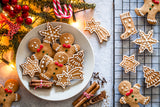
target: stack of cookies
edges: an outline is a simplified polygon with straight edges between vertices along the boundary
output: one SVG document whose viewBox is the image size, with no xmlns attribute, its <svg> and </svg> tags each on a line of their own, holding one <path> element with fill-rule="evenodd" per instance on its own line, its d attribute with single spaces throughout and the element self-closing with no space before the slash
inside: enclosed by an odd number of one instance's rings
<svg viewBox="0 0 160 107">
<path fill-rule="evenodd" d="M 29 75 L 32 79 L 33 77 L 37 77 L 40 79 L 38 80 L 33 80 L 33 78 L 29 84 L 29 85 L 36 88 L 51 88 L 53 84 L 56 86 L 60 86 L 64 88 L 69 85 L 71 85 L 71 80 L 76 79 L 83 80 L 83 74 L 82 70 L 84 57 L 84 53 L 83 50 L 80 50 L 80 46 L 78 44 L 74 44 L 74 38 L 72 34 L 68 33 L 60 33 L 61 29 L 61 26 L 59 25 L 55 27 L 54 27 L 49 23 L 47 23 L 47 30 L 41 31 L 39 31 L 39 34 L 43 37 L 42 41 L 38 38 L 33 38 L 28 42 L 28 46 L 29 50 L 34 53 L 31 56 L 26 58 L 26 62 L 20 65 L 21 66 L 23 71 L 23 75 Z"/>
</svg>

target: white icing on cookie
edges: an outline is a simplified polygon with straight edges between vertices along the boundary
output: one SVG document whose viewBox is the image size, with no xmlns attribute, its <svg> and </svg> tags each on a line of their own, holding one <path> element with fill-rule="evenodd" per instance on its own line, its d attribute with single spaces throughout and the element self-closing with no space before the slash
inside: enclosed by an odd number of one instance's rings
<svg viewBox="0 0 160 107">
<path fill-rule="evenodd" d="M 15 93 L 15 101 L 18 101 L 18 95 L 19 94 Z"/>
<path fill-rule="evenodd" d="M 60 45 L 54 50 L 57 51 L 60 49 Z"/>
<path fill-rule="evenodd" d="M 148 19 L 147 20 L 147 21 L 157 23 L 157 21 L 156 20 Z"/>
<path fill-rule="evenodd" d="M 145 16 L 144 15 L 140 10 L 139 8 L 138 10 L 141 16 Z"/>
<path fill-rule="evenodd" d="M 45 75 L 46 74 L 41 73 L 40 75 L 44 78 L 48 80 L 51 79 Z"/>
<path fill-rule="evenodd" d="M 75 47 L 75 51 L 78 52 L 78 49 L 76 45 L 72 45 Z"/>
<path fill-rule="evenodd" d="M 125 102 L 124 97 L 121 98 L 121 99 L 124 104 L 126 104 L 126 100 Z"/>
<path fill-rule="evenodd" d="M 136 85 L 133 86 L 138 89 L 139 91 L 140 89 L 140 87 Z"/>
</svg>

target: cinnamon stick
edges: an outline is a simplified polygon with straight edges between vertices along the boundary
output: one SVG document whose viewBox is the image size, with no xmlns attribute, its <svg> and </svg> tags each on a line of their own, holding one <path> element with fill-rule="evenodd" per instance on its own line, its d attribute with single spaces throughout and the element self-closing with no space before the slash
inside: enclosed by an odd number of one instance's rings
<svg viewBox="0 0 160 107">
<path fill-rule="evenodd" d="M 41 80 L 31 80 L 32 84 L 33 82 L 40 83 L 41 83 Z M 42 80 L 43 83 L 46 83 L 51 82 L 51 81 Z"/>
<path fill-rule="evenodd" d="M 53 82 L 44 80 L 31 80 L 31 82 L 29 82 L 29 86 L 32 87 L 36 87 L 47 88 L 51 88 L 53 84 Z"/>
<path fill-rule="evenodd" d="M 92 82 L 94 83 L 84 92 L 88 93 L 98 84 L 96 82 Z M 83 94 L 77 98 L 72 104 L 74 106 L 78 103 L 83 96 Z"/>
<path fill-rule="evenodd" d="M 80 107 L 84 102 L 88 100 L 87 97 L 86 97 L 82 94 L 80 97 L 75 100 L 72 104 L 74 107 Z M 95 81 L 85 92 L 91 95 L 94 95 L 100 87 Z"/>
<path fill-rule="evenodd" d="M 93 104 L 97 103 L 101 101 L 105 98 L 106 98 L 106 91 L 102 91 L 100 94 L 90 99 L 90 100 L 83 104 L 83 107 L 86 107 Z"/>
</svg>

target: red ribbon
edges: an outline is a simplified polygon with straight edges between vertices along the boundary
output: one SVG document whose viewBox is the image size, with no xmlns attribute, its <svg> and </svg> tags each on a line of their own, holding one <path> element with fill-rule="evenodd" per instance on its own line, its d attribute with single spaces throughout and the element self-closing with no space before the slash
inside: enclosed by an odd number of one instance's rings
<svg viewBox="0 0 160 107">
<path fill-rule="evenodd" d="M 127 93 L 126 92 L 126 96 L 129 96 L 133 91 L 133 89 L 129 89 L 131 90 Z"/>
<path fill-rule="evenodd" d="M 40 52 L 43 47 L 43 44 L 42 46 L 41 44 L 39 49 L 37 49 L 37 52 Z"/>
<path fill-rule="evenodd" d="M 71 46 L 70 44 L 66 45 L 67 44 L 63 44 L 63 47 L 68 48 L 72 47 Z"/>
<path fill-rule="evenodd" d="M 9 89 L 5 88 L 5 92 L 10 93 L 12 93 L 12 90 L 7 90 Z"/>
<path fill-rule="evenodd" d="M 159 1 L 153 0 L 151 1 L 155 3 L 155 4 L 159 4 Z"/>
<path fill-rule="evenodd" d="M 15 24 L 13 23 L 8 19 L 7 18 L 2 12 L 0 15 L 0 26 L 1 24 L 0 29 L 1 29 L 3 24 L 5 23 L 6 24 L 9 26 L 8 34 L 2 34 L 8 36 L 10 40 L 13 39 L 13 35 L 17 33 L 20 28 L 20 24 Z"/>
<path fill-rule="evenodd" d="M 55 66 L 56 65 L 60 67 L 63 67 L 63 64 L 59 64 L 58 62 L 55 62 Z"/>
</svg>

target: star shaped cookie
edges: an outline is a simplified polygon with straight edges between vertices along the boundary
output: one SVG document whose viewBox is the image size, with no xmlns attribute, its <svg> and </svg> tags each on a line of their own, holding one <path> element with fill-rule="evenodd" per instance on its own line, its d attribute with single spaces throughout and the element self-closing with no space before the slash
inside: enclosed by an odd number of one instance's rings
<svg viewBox="0 0 160 107">
<path fill-rule="evenodd" d="M 91 33 L 94 33 L 95 32 L 99 39 L 100 43 L 103 43 L 103 41 L 108 41 L 107 37 L 110 37 L 110 35 L 108 31 L 104 28 L 100 26 L 100 22 L 96 22 L 94 18 L 93 17 L 90 21 L 86 22 L 86 26 L 85 30 L 87 30 Z"/>
<path fill-rule="evenodd" d="M 145 48 L 146 49 L 150 52 L 153 53 L 153 49 L 152 45 L 157 43 L 159 41 L 157 40 L 152 38 L 153 34 L 153 30 L 149 31 L 148 34 L 145 34 L 141 29 L 139 35 L 142 37 L 139 39 L 137 39 L 133 41 L 135 44 L 140 45 L 139 52 L 140 53 L 144 52 Z"/>
<path fill-rule="evenodd" d="M 96 22 L 94 18 L 93 17 L 90 21 L 86 22 L 86 29 L 84 30 L 87 30 L 91 33 L 97 32 L 96 31 L 100 24 L 100 22 Z"/>
<path fill-rule="evenodd" d="M 56 85 L 60 85 L 64 90 L 67 85 L 71 85 L 71 82 L 69 81 L 71 81 L 69 73 L 68 73 L 64 71 L 63 70 L 62 74 L 58 74 L 56 75 L 58 79 L 58 82 L 57 80 Z"/>
<path fill-rule="evenodd" d="M 125 55 L 123 57 L 122 63 L 121 61 L 120 66 L 124 68 L 125 69 L 125 73 L 128 73 L 129 71 L 136 72 L 136 65 L 137 67 L 140 63 L 139 62 L 135 60 L 135 56 L 133 55 L 129 57 Z"/>
<path fill-rule="evenodd" d="M 47 30 L 41 31 L 39 31 L 40 35 L 43 36 L 44 36 L 43 42 L 48 43 L 55 43 L 57 39 L 60 39 L 58 38 L 62 35 L 59 33 L 61 29 L 61 25 L 56 25 L 58 26 L 54 27 L 49 23 L 47 23 Z"/>
<path fill-rule="evenodd" d="M 35 73 L 37 72 L 41 73 L 41 70 L 39 66 L 38 65 L 38 60 L 32 60 L 28 57 L 27 56 L 26 61 L 25 63 L 20 65 L 22 67 L 23 71 L 23 75 L 27 75 L 27 73 L 30 77 L 34 77 Z"/>
<path fill-rule="evenodd" d="M 58 85 L 62 87 L 64 90 L 67 85 L 71 85 L 71 82 L 70 81 L 74 79 L 78 79 L 83 80 L 83 76 L 82 67 L 78 67 L 71 69 L 67 68 L 69 67 L 67 65 L 66 71 L 63 71 L 62 74 L 58 74 L 56 75 L 58 79 L 56 82 L 56 85 Z"/>
</svg>

